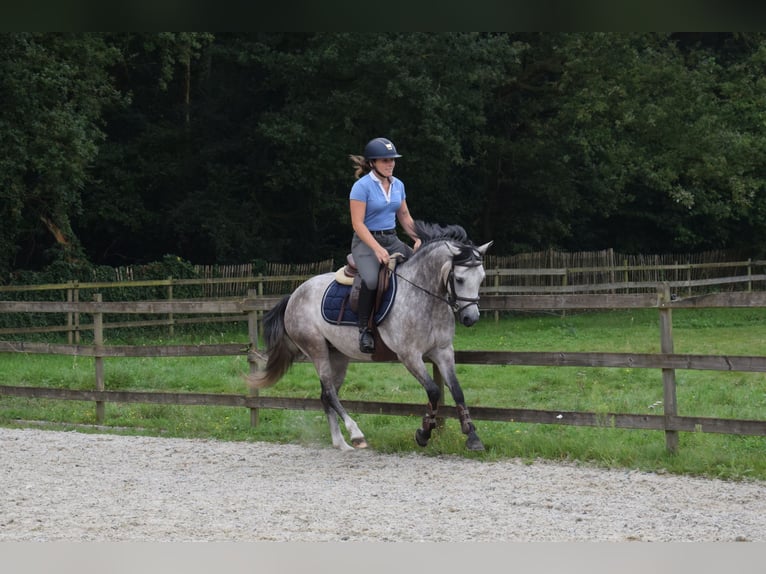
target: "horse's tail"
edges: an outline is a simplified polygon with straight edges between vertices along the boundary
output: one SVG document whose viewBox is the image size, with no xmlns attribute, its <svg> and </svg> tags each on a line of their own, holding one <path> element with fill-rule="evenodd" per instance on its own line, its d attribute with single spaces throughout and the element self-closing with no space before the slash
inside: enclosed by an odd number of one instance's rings
<svg viewBox="0 0 766 574">
<path fill-rule="evenodd" d="M 284 298 L 264 316 L 264 334 L 267 347 L 267 358 L 265 366 L 247 377 L 248 384 L 251 390 L 272 386 L 285 374 L 300 352 L 287 335 L 285 330 L 284 319 L 285 312 L 290 296 Z"/>
</svg>

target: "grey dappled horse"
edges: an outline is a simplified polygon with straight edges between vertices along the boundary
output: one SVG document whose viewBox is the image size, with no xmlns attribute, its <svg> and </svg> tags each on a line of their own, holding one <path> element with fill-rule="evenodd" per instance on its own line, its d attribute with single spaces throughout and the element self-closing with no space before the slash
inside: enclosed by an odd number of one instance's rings
<svg viewBox="0 0 766 574">
<path fill-rule="evenodd" d="M 378 327 L 380 337 L 425 389 L 429 403 L 421 427 L 414 435 L 418 444 L 425 447 L 435 426 L 440 390 L 426 369 L 424 359 L 429 359 L 437 366 L 455 402 L 463 433 L 467 435 L 466 447 L 471 450 L 485 449 L 472 422 L 456 375 L 453 342 L 456 318 L 467 327 L 479 320 L 479 288 L 485 276 L 482 259 L 492 241 L 478 247 L 468 240 L 464 229 L 458 225 L 444 226 L 416 221 L 416 231 L 422 242 L 418 251 L 409 259 L 396 267 L 397 283 L 396 299 L 386 318 Z M 367 447 L 364 435 L 339 401 L 338 393 L 344 381 L 350 358 L 360 361 L 372 361 L 371 355 L 359 352 L 357 327 L 328 323 L 322 316 L 320 307 L 323 295 L 335 276 L 333 272 L 308 279 L 265 315 L 264 326 L 268 357 L 265 368 L 248 377 L 251 388 L 258 389 L 274 385 L 303 352 L 313 363 L 321 382 L 321 400 L 329 423 L 333 446 L 342 450 Z M 347 444 L 339 427 L 338 416 L 343 420 L 353 447 Z"/>
</svg>

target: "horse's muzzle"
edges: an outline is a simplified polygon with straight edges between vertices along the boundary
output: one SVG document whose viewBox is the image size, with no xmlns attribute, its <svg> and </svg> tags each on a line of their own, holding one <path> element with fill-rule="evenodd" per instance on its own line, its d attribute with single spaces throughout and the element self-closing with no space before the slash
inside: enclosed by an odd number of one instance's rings
<svg viewBox="0 0 766 574">
<path fill-rule="evenodd" d="M 464 308 L 459 312 L 459 320 L 462 325 L 468 327 L 472 326 L 479 320 L 480 316 L 479 310 L 477 305 L 471 305 Z"/>
</svg>

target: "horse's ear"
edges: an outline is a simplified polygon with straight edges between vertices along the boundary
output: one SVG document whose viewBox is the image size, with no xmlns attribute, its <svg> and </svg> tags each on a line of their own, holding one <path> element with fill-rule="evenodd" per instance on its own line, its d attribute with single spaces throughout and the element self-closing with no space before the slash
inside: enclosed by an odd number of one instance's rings
<svg viewBox="0 0 766 574">
<path fill-rule="evenodd" d="M 493 241 L 490 241 L 476 248 L 477 250 L 482 256 L 486 254 L 486 252 L 493 243 Z"/>
</svg>

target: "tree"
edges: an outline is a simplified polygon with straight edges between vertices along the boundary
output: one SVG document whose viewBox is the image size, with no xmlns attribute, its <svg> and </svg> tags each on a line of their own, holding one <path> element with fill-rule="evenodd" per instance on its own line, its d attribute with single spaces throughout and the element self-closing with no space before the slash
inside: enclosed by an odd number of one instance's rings
<svg viewBox="0 0 766 574">
<path fill-rule="evenodd" d="M 117 52 L 108 48 L 99 34 L 4 33 L 0 35 L 0 100 L 4 101 L 0 114 L 0 186 L 2 229 L 0 233 L 0 274 L 4 275 L 15 266 L 28 264 L 41 256 L 41 246 L 54 248 L 50 257 L 61 255 L 70 259 L 78 256 L 80 249 L 78 238 L 72 233 L 71 217 L 82 209 L 80 192 L 88 177 L 88 167 L 98 153 L 98 142 L 102 140 L 101 110 L 106 104 L 119 101 L 119 96 L 112 86 L 106 69 L 117 57 Z M 22 251 L 24 259 L 17 259 Z"/>
<path fill-rule="evenodd" d="M 697 43 L 684 44 L 680 37 L 666 34 L 567 34 L 562 49 L 567 58 L 559 84 L 564 101 L 555 123 L 559 132 L 565 135 L 568 157 L 575 158 L 575 176 L 583 201 L 573 221 L 573 237 L 584 249 L 608 245 L 622 250 L 657 252 L 685 251 L 741 245 L 742 222 L 747 221 L 757 195 L 766 185 L 759 159 L 765 142 L 763 116 L 763 40 L 752 36 L 747 42 L 732 36 L 717 49 Z"/>
<path fill-rule="evenodd" d="M 766 42 L 764 34 L 568 33 L 261 33 L 3 34 L 0 38 L 0 95 L 7 104 L 0 112 L 0 165 L 3 169 L 0 242 L 4 255 L 0 270 L 45 264 L 56 253 L 72 257 L 81 250 L 93 263 L 112 264 L 157 261 L 170 252 L 197 263 L 235 263 L 257 259 L 295 262 L 344 256 L 349 247 L 348 193 L 354 178 L 348 155 L 359 153 L 372 136 L 390 137 L 403 155 L 395 174 L 405 181 L 409 204 L 416 217 L 441 223 L 462 223 L 476 241 L 494 240 L 496 254 L 548 248 L 659 252 L 745 246 L 753 250 L 766 248 L 766 175 L 763 170 Z"/>
<path fill-rule="evenodd" d="M 314 257 L 341 244 L 347 250 L 349 241 L 348 192 L 354 180 L 347 155 L 360 153 L 368 139 L 382 135 L 392 139 L 403 156 L 395 173 L 404 180 L 409 194 L 408 203 L 416 217 L 444 223 L 462 223 L 472 231 L 480 229 L 485 198 L 480 182 L 471 177 L 485 158 L 487 111 L 497 87 L 504 84 L 509 73 L 518 63 L 518 46 L 508 41 L 507 36 L 475 33 L 405 34 L 325 34 L 291 37 L 261 53 L 261 61 L 271 85 L 280 95 L 257 126 L 270 158 L 263 195 L 281 199 L 278 203 L 262 203 L 278 226 L 297 230 L 287 233 L 286 257 Z M 300 231 L 316 249 L 309 252 L 295 239 Z"/>
<path fill-rule="evenodd" d="M 184 203 L 197 185 L 206 183 L 200 177 L 199 144 L 197 138 L 199 119 L 195 114 L 201 105 L 201 89 L 207 73 L 200 59 L 214 37 L 206 33 L 118 33 L 106 35 L 105 40 L 122 55 L 109 70 L 118 89 L 131 98 L 130 106 L 111 106 L 103 110 L 107 136 L 92 167 L 92 179 L 82 193 L 92 208 L 80 214 L 73 223 L 86 246 L 89 258 L 95 262 L 115 264 L 156 261 L 169 252 L 181 253 L 183 245 L 178 246 L 180 232 L 172 226 L 174 221 L 183 221 Z M 197 211 L 206 216 L 214 212 L 204 206 L 198 206 Z"/>
</svg>

